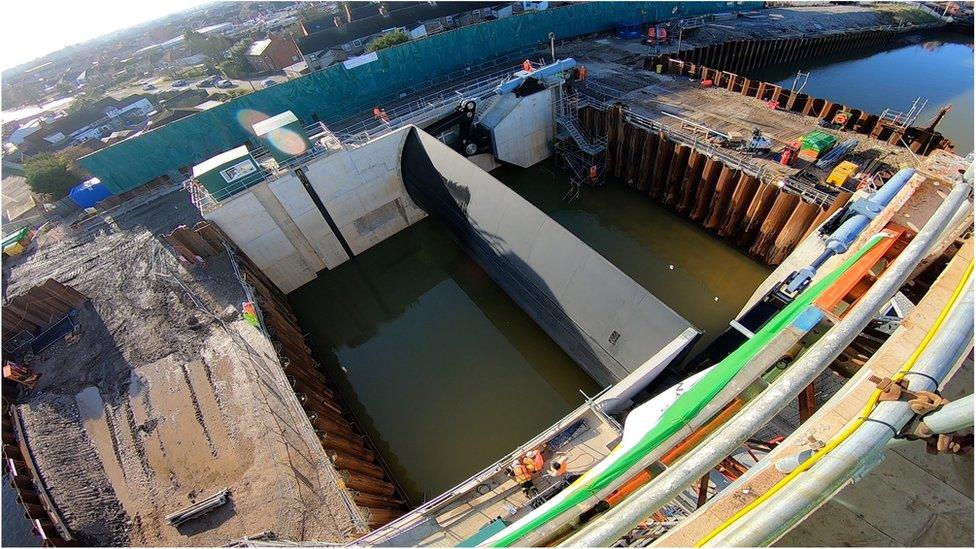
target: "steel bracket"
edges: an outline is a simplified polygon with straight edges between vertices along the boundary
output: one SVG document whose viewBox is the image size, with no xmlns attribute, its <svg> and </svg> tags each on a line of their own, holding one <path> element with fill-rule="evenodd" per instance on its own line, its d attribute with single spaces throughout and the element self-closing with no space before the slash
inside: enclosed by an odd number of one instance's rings
<svg viewBox="0 0 976 549">
<path fill-rule="evenodd" d="M 929 413 L 944 405 L 948 401 L 936 393 L 928 391 L 912 391 L 908 389 L 908 382 L 903 379 L 896 382 L 889 377 L 881 378 L 871 375 L 868 380 L 875 384 L 882 392 L 879 401 L 907 401 L 914 414 L 923 415 Z"/>
</svg>

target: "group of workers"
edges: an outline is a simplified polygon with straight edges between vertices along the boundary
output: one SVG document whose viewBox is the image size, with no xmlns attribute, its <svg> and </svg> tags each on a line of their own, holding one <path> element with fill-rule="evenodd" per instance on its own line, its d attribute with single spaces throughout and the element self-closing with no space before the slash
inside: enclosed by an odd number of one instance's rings
<svg viewBox="0 0 976 549">
<path fill-rule="evenodd" d="M 517 459 L 513 460 L 509 468 L 509 473 L 521 487 L 524 495 L 528 498 L 534 497 L 538 492 L 533 480 L 538 475 L 544 472 L 554 478 L 565 477 L 569 480 L 578 475 L 574 474 L 567 475 L 568 469 L 567 465 L 568 457 L 562 453 L 555 454 L 550 461 L 548 471 L 545 467 L 545 458 L 542 450 L 530 450 Z"/>
</svg>

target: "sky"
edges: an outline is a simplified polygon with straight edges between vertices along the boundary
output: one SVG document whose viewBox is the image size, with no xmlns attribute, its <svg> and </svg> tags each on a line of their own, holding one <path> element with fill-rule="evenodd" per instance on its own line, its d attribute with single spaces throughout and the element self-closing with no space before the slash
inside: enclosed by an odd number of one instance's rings
<svg viewBox="0 0 976 549">
<path fill-rule="evenodd" d="M 4 16 L 0 21 L 0 69 L 6 69 L 42 56 L 48 53 L 119 30 L 206 3 L 211 0 L 44 0 L 28 1 L 5 2 L 3 10 Z"/>
</svg>

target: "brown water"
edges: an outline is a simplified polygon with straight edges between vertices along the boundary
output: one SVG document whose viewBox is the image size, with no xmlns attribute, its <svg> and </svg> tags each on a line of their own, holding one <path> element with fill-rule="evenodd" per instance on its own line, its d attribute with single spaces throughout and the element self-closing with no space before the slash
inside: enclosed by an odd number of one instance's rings
<svg viewBox="0 0 976 549">
<path fill-rule="evenodd" d="M 428 218 L 290 294 L 289 298 L 301 323 L 356 414 L 415 503 L 438 494 L 496 460 L 583 402 L 580 390 L 592 395 L 600 389 L 462 250 L 439 223 Z M 566 177 L 546 162 L 530 169 L 502 168 L 495 175 L 594 248 L 705 332 L 704 342 L 720 333 L 769 271 L 708 235 L 698 227 L 657 206 L 644 196 L 619 184 L 585 190 L 581 198 L 568 205 L 560 200 L 568 185 Z"/>
</svg>

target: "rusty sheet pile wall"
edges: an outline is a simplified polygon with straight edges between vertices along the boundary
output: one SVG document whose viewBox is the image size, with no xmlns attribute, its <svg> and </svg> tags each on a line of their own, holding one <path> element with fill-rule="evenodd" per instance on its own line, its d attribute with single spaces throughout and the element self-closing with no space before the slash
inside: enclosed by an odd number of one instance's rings
<svg viewBox="0 0 976 549">
<path fill-rule="evenodd" d="M 805 237 L 851 198 L 849 193 L 841 193 L 828 207 L 805 202 L 798 196 L 756 178 L 688 146 L 673 142 L 663 133 L 653 132 L 628 122 L 621 106 L 613 106 L 604 111 L 589 108 L 582 111 L 583 122 L 591 132 L 606 132 L 608 140 L 607 172 L 679 214 L 695 222 L 768 265 L 776 265 L 782 262 Z"/>
<path fill-rule="evenodd" d="M 887 118 L 858 109 L 787 89 L 775 84 L 750 79 L 737 73 L 767 66 L 831 54 L 846 50 L 882 46 L 900 34 L 896 29 L 873 29 L 869 30 L 811 37 L 734 41 L 681 51 L 676 59 L 665 55 L 645 58 L 645 69 L 656 70 L 660 65 L 662 72 L 693 78 L 702 81 L 710 80 L 714 87 L 721 88 L 766 102 L 776 102 L 781 109 L 829 121 L 841 112 L 850 113 L 841 128 L 898 146 L 906 147 L 916 154 L 925 155 L 937 149 L 954 150 L 954 144 L 931 127 L 922 128 L 904 125 L 904 121 Z"/>
<path fill-rule="evenodd" d="M 41 284 L 32 288 L 24 294 L 16 296 L 5 303 L 2 309 L 2 334 L 4 339 L 12 338 L 25 330 L 35 336 L 74 309 L 79 308 L 87 301 L 87 297 L 76 290 L 53 279 L 47 279 Z"/>
<path fill-rule="evenodd" d="M 9 406 L 6 388 L 10 385 L 5 381 L 2 420 L 2 450 L 6 472 L 17 497 L 17 502 L 24 508 L 24 516 L 30 523 L 35 533 L 44 541 L 45 545 L 55 547 L 75 544 L 71 533 L 63 521 L 59 511 L 51 499 L 34 463 L 27 444 L 16 406 Z"/>
</svg>

